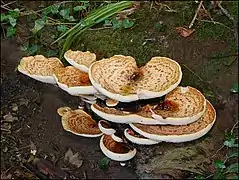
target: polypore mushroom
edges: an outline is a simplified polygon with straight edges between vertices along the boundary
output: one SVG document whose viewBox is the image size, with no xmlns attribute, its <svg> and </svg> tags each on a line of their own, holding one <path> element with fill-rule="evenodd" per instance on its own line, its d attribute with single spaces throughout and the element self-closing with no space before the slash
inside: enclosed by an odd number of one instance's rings
<svg viewBox="0 0 239 180">
<path fill-rule="evenodd" d="M 153 118 L 157 120 L 166 124 L 175 125 L 184 125 L 189 124 L 199 119 L 204 113 L 206 109 L 206 100 L 204 96 L 200 91 L 195 88 L 188 86 L 186 87 L 178 87 L 172 91 L 168 94 L 167 94 L 163 103 L 158 105 L 158 108 L 151 109 L 152 115 Z"/>
<path fill-rule="evenodd" d="M 53 76 L 54 73 L 56 69 L 64 67 L 64 66 L 61 61 L 57 58 L 56 57 L 46 58 L 44 56 L 40 55 L 36 55 L 36 56 L 23 57 L 20 61 L 20 63 L 18 66 L 18 71 L 25 75 L 26 75 L 36 80 L 46 83 L 52 84 L 56 84 L 56 82 Z"/>
<path fill-rule="evenodd" d="M 132 130 L 127 128 L 127 129 L 124 130 L 124 134 L 127 139 L 132 142 L 136 144 L 145 145 L 151 145 L 160 143 L 162 141 L 157 141 L 146 138 L 144 136 L 137 134 Z"/>
<path fill-rule="evenodd" d="M 116 161 L 126 161 L 132 159 L 136 154 L 136 149 L 134 148 L 129 147 L 126 143 L 124 143 L 121 141 L 122 139 L 116 136 L 113 139 L 112 135 L 103 135 L 100 140 L 100 148 L 105 155 L 109 158 Z"/>
<path fill-rule="evenodd" d="M 162 96 L 168 93 L 177 87 L 180 82 L 182 77 L 182 73 L 180 65 L 175 61 L 165 57 L 154 57 L 144 66 L 140 68 L 137 67 L 135 59 L 129 56 L 116 55 L 110 58 L 94 62 L 89 69 L 89 77 L 93 86 L 100 92 L 106 96 L 112 99 L 122 102 L 129 102 L 136 101 L 140 99 L 148 99 Z"/>
<path fill-rule="evenodd" d="M 115 129 L 111 128 L 109 123 L 107 121 L 101 120 L 98 122 L 99 129 L 102 130 L 100 131 L 107 135 L 111 135 L 115 133 L 116 132 Z"/>
<path fill-rule="evenodd" d="M 55 71 L 54 75 L 53 75 L 59 87 L 70 94 L 75 96 L 89 94 L 93 94 L 97 92 L 97 91 L 91 84 L 87 73 L 81 71 L 72 66 L 68 66 L 64 68 L 60 68 Z"/>
<path fill-rule="evenodd" d="M 64 57 L 71 65 L 80 70 L 88 73 L 89 67 L 96 59 L 96 55 L 95 54 L 88 51 L 84 52 L 80 51 L 76 51 L 68 50 L 64 55 Z"/>
<path fill-rule="evenodd" d="M 57 111 L 60 116 L 62 116 L 62 124 L 64 129 L 76 135 L 82 136 L 85 137 L 98 137 L 102 135 L 103 134 L 100 130 L 96 121 L 91 118 L 92 117 L 82 110 L 78 109 L 76 110 L 72 110 L 68 107 L 62 107 L 57 110 Z"/>
<path fill-rule="evenodd" d="M 119 102 L 119 101 L 111 99 L 107 98 L 109 99 L 106 99 L 106 104 L 108 107 L 112 107 L 116 106 Z"/>
<path fill-rule="evenodd" d="M 117 123 L 131 123 L 150 124 L 166 124 L 163 122 L 159 121 L 152 118 L 152 113 L 149 108 L 144 108 L 144 107 L 139 110 L 140 111 L 136 113 L 132 113 L 127 111 L 122 111 L 114 108 L 104 107 L 99 106 L 101 105 L 96 104 L 92 104 L 91 106 L 91 110 L 99 116 L 109 121 Z"/>
<path fill-rule="evenodd" d="M 209 101 L 207 101 L 206 106 L 206 110 L 202 117 L 200 118 L 196 121 L 192 123 L 185 125 L 178 126 L 168 125 L 163 125 L 165 126 L 159 125 L 151 125 L 133 124 L 135 123 L 130 124 L 131 128 L 137 132 L 145 137 L 158 141 L 162 141 L 178 143 L 183 142 L 191 141 L 199 138 L 203 136 L 210 131 L 216 119 L 216 112 L 215 110 Z"/>
</svg>

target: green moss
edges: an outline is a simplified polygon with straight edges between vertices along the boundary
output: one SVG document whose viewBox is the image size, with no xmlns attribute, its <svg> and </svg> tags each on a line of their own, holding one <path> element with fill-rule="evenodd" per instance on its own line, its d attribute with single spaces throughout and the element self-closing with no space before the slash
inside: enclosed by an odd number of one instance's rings
<svg viewBox="0 0 239 180">
<path fill-rule="evenodd" d="M 137 60 L 138 65 L 142 65 L 148 61 L 151 57 L 159 55 L 167 55 L 167 49 L 164 45 L 159 42 L 161 36 L 162 36 L 166 33 L 157 31 L 155 25 L 158 20 L 158 15 L 156 10 L 152 9 L 150 10 L 149 6 L 145 5 L 143 9 L 141 9 L 135 13 L 136 14 L 130 18 L 135 18 L 135 23 L 136 25 L 129 29 L 113 30 L 114 29 L 96 30 L 88 31 L 83 34 L 78 44 L 74 44 L 74 47 L 78 47 L 81 48 L 86 47 L 85 50 L 89 50 L 93 52 L 97 52 L 102 53 L 104 57 L 108 57 L 119 54 L 132 56 Z M 155 41 L 147 41 L 144 39 L 151 39 L 149 38 L 156 39 Z M 164 31 L 166 31 L 168 27 L 164 26 Z"/>
</svg>

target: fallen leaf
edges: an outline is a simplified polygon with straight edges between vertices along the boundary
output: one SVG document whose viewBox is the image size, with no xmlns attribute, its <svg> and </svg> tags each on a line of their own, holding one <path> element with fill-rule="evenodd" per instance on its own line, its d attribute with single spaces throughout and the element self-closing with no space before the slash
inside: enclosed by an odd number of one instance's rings
<svg viewBox="0 0 239 180">
<path fill-rule="evenodd" d="M 199 20 L 205 18 L 210 17 L 210 14 L 208 10 L 204 9 L 200 9 L 198 12 L 198 16 Z"/>
<path fill-rule="evenodd" d="M 65 154 L 65 156 L 64 160 L 67 161 L 68 161 L 72 164 L 76 166 L 77 166 L 77 168 L 81 167 L 83 163 L 83 161 L 79 156 L 78 152 L 74 154 L 70 148 L 69 149 Z"/>
<path fill-rule="evenodd" d="M 174 28 L 176 29 L 180 36 L 185 37 L 187 37 L 191 35 L 195 30 L 196 29 L 189 29 L 182 27 L 178 27 Z"/>
</svg>

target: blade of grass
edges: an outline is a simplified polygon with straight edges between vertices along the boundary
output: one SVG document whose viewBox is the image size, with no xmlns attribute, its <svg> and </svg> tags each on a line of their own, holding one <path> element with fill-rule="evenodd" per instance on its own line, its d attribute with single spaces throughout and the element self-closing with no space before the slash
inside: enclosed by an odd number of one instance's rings
<svg viewBox="0 0 239 180">
<path fill-rule="evenodd" d="M 109 9 L 113 9 L 113 8 L 121 5 L 125 5 L 127 4 L 129 6 L 133 4 L 133 2 L 131 1 L 124 1 L 120 2 L 111 4 L 108 4 L 102 7 L 101 7 L 98 9 L 92 10 L 94 11 L 90 13 L 87 17 L 82 20 L 76 25 L 74 26 L 69 30 L 65 33 L 52 43 L 53 44 L 57 42 L 64 37 L 69 34 L 73 31 L 81 26 L 82 26 L 83 23 L 87 21 L 91 21 L 96 19 L 97 17 L 98 19 L 98 15 L 103 13 L 107 13 L 108 8 Z"/>
<path fill-rule="evenodd" d="M 115 6 L 110 6 L 110 8 L 104 8 L 104 11 L 96 11 L 98 12 L 102 12 L 94 15 L 96 16 L 90 16 L 90 19 L 89 17 L 84 19 L 85 20 L 81 21 L 89 25 L 83 27 L 78 26 L 80 25 L 76 26 L 81 28 L 76 29 L 76 27 L 73 32 L 71 31 L 65 41 L 59 58 L 62 59 L 62 57 L 65 51 L 68 50 L 74 41 L 74 39 L 78 37 L 81 33 L 85 31 L 84 29 L 87 29 L 105 20 L 109 17 L 123 10 L 123 9 L 131 7 L 133 4 L 133 2 L 126 2 L 128 1 L 124 2 L 125 3 L 120 2 L 120 5 L 116 3 L 113 5 Z M 118 5 L 116 6 L 115 4 L 116 4 Z M 108 4 L 107 6 L 109 7 Z"/>
</svg>

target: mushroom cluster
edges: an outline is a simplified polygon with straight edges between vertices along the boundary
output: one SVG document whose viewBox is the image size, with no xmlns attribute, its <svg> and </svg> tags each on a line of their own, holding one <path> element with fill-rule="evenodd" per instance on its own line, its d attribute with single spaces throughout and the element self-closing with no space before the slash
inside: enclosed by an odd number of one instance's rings
<svg viewBox="0 0 239 180">
<path fill-rule="evenodd" d="M 100 148 L 105 155 L 111 159 L 117 161 L 127 161 L 134 157 L 136 153 L 136 149 L 132 144 L 147 145 L 151 145 L 163 142 L 180 143 L 195 140 L 203 136 L 210 131 L 216 119 L 216 112 L 213 106 L 204 96 L 200 91 L 193 87 L 183 87 L 179 85 L 182 78 L 182 71 L 180 65 L 175 61 L 169 58 L 163 57 L 154 57 L 144 66 L 138 67 L 134 58 L 130 56 L 116 55 L 109 58 L 96 61 L 96 56 L 94 53 L 68 50 L 64 56 L 71 66 L 64 67 L 58 58 L 46 58 L 40 55 L 27 57 L 22 58 L 18 67 L 19 72 L 39 81 L 58 85 L 61 89 L 74 96 L 79 96 L 80 99 L 90 104 L 92 112 L 98 116 L 100 120 L 95 120 L 81 108 L 74 110 L 68 107 L 61 107 L 56 111 L 62 118 L 61 122 L 64 129 L 76 135 L 93 138 L 101 136 L 100 141 Z M 121 134 L 113 127 L 114 123 L 124 123 L 130 125 Z"/>
</svg>

